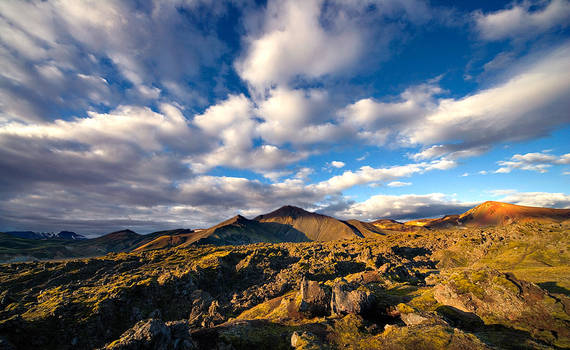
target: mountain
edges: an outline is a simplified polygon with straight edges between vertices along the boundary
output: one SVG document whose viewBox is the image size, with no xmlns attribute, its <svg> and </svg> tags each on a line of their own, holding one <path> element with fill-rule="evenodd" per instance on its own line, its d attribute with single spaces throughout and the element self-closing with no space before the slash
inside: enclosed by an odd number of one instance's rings
<svg viewBox="0 0 570 350">
<path fill-rule="evenodd" d="M 506 203 L 491 201 L 487 201 L 477 206 L 462 214 L 458 217 L 458 221 L 463 225 L 478 226 L 501 225 L 514 223 L 535 222 L 547 223 L 548 222 L 561 222 L 566 220 L 570 220 L 570 209 L 559 209 L 523 206 Z"/>
<path fill-rule="evenodd" d="M 99 256 L 114 252 L 126 252 L 134 250 L 138 247 L 163 236 L 171 236 L 179 234 L 186 234 L 193 231 L 186 229 L 178 229 L 174 230 L 160 231 L 144 235 L 142 235 L 130 230 L 122 230 L 107 234 L 93 239 L 67 238 L 64 237 L 74 237 L 75 233 L 62 231 L 59 239 L 37 238 L 22 238 L 18 236 L 6 233 L 0 233 L 0 261 L 12 261 L 42 259 L 61 259 L 75 257 L 82 257 Z M 25 237 L 39 237 L 34 235 L 22 235 Z"/>
<path fill-rule="evenodd" d="M 487 201 L 459 215 L 447 215 L 441 218 L 429 219 L 421 219 L 409 221 L 403 224 L 409 226 L 422 227 L 430 229 L 436 229 L 449 228 L 459 226 L 485 226 L 506 225 L 514 223 L 536 222 L 545 223 L 551 223 L 562 222 L 570 219 L 570 209 L 560 209 L 524 206 L 507 203 L 492 201 Z"/>
<path fill-rule="evenodd" d="M 62 231 L 58 233 L 32 232 L 34 231 L 10 231 L 4 233 L 6 234 L 20 238 L 29 239 L 35 239 L 39 240 L 44 239 L 62 239 L 77 240 L 88 239 L 81 235 L 74 232 L 68 231 Z"/>
<path fill-rule="evenodd" d="M 310 241 L 329 241 L 343 239 L 350 239 L 368 237 L 384 233 L 371 224 L 362 222 L 356 220 L 342 221 L 329 216 L 311 212 L 305 210 L 294 206 L 287 205 L 267 214 L 257 216 L 254 220 L 265 223 L 276 223 L 284 225 L 280 227 L 286 232 L 280 232 L 280 236 L 286 236 L 289 230 L 294 230 L 303 233 Z"/>
<path fill-rule="evenodd" d="M 12 232 L 0 235 L 0 261 L 19 259 L 40 259 L 78 257 L 103 255 L 112 252 L 136 252 L 204 244 L 223 245 L 242 245 L 261 242 L 271 243 L 288 242 L 327 241 L 361 238 L 377 238 L 384 235 L 401 232 L 425 232 L 433 230 L 501 225 L 532 222 L 543 223 L 557 223 L 570 220 L 570 209 L 556 209 L 521 206 L 512 204 L 489 201 L 481 204 L 460 215 L 447 215 L 440 218 L 415 220 L 404 223 L 388 219 L 377 220 L 369 223 L 356 220 L 340 220 L 326 215 L 310 212 L 300 208 L 288 205 L 266 214 L 249 219 L 239 215 L 206 229 L 200 230 L 177 229 L 141 235 L 129 230 L 118 231 L 93 239 L 84 239 L 75 233 L 63 231 L 58 234 L 40 234 L 29 231 Z"/>
<path fill-rule="evenodd" d="M 435 229 L 426 234 L 391 231 L 374 239 L 300 243 L 209 246 L 194 243 L 183 249 L 158 249 L 151 252 L 128 252 L 99 258 L 0 264 L 0 349 L 34 349 L 57 350 L 94 349 L 116 350 L 139 349 L 331 349 L 454 349 L 477 350 L 502 349 L 570 349 L 570 265 L 570 222 L 554 223 L 527 222 L 500 226 Z M 177 237 L 234 240 L 245 232 L 248 239 L 273 223 L 264 223 L 237 216 L 205 231 L 157 233 L 160 237 Z M 106 243 L 140 240 L 143 236 L 130 231 L 120 231 L 103 238 Z M 12 243 L 55 244 L 55 240 L 31 240 L 9 237 Z"/>
<path fill-rule="evenodd" d="M 310 212 L 300 208 L 287 205 L 267 214 L 260 215 L 251 220 L 239 215 L 227 220 L 207 229 L 175 236 L 163 236 L 138 247 L 133 251 L 140 251 L 167 248 L 176 246 L 181 247 L 187 247 L 193 244 L 236 245 L 240 245 L 261 242 L 272 243 L 285 242 L 330 241 L 344 239 L 364 238 L 373 237 L 384 234 L 382 230 L 372 224 L 354 220 L 342 221 L 326 215 Z"/>
</svg>

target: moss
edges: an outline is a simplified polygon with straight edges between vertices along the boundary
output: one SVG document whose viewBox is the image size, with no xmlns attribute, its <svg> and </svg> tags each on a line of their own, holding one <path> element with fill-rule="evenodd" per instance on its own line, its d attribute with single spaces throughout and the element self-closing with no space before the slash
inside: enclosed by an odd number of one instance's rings
<svg viewBox="0 0 570 350">
<path fill-rule="evenodd" d="M 426 290 L 418 296 L 412 299 L 409 303 L 409 305 L 422 311 L 433 311 L 437 309 L 440 305 L 434 297 L 433 290 L 429 289 Z"/>
<path fill-rule="evenodd" d="M 399 303 L 396 307 L 399 312 L 403 314 L 410 313 L 416 312 L 414 311 L 416 310 L 412 307 L 403 303 Z"/>
<path fill-rule="evenodd" d="M 471 293 L 480 299 L 484 299 L 485 295 L 486 295 L 485 290 L 481 287 L 475 284 L 470 280 L 468 272 L 458 272 L 451 275 L 450 279 L 453 283 L 457 292 L 460 294 L 464 294 Z"/>
</svg>

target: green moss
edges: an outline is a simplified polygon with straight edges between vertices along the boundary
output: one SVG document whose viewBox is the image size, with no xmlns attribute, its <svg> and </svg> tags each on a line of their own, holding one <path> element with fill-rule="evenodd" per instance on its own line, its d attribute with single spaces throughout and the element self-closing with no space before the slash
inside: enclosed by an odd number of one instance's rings
<svg viewBox="0 0 570 350">
<path fill-rule="evenodd" d="M 455 288 L 458 293 L 463 294 L 471 293 L 480 299 L 484 298 L 486 294 L 483 288 L 473 283 L 469 277 L 469 272 L 458 272 L 450 275 L 450 280 L 454 284 Z"/>
</svg>

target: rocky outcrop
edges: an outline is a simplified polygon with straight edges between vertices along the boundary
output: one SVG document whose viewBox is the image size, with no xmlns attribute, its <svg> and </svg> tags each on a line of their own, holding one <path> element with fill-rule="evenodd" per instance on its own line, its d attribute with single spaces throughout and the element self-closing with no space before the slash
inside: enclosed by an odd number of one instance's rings
<svg viewBox="0 0 570 350">
<path fill-rule="evenodd" d="M 189 323 L 194 326 L 201 327 L 211 327 L 224 321 L 224 317 L 219 312 L 220 306 L 218 301 L 214 299 L 210 294 L 202 290 L 197 290 L 192 293 L 191 298 L 193 299 L 192 308 L 189 317 Z"/>
<path fill-rule="evenodd" d="M 374 301 L 374 297 L 370 291 L 358 289 L 357 285 L 350 284 L 343 280 L 335 283 L 332 289 L 331 304 L 331 314 L 336 315 L 355 314 L 360 315 L 364 314 L 370 310 Z"/>
<path fill-rule="evenodd" d="M 330 288 L 315 281 L 309 281 L 304 276 L 300 286 L 300 293 L 301 301 L 299 307 L 299 312 L 310 318 L 312 317 L 323 316 L 330 314 L 330 308 L 331 292 Z"/>
<path fill-rule="evenodd" d="M 475 321 L 457 315 L 470 315 L 471 319 L 475 316 L 493 323 L 500 322 L 521 329 L 526 329 L 535 337 L 542 340 L 556 343 L 558 338 L 569 339 L 570 331 L 564 300 L 548 293 L 535 284 L 517 279 L 511 274 L 502 273 L 496 270 L 485 268 L 485 269 L 457 272 L 444 276 L 442 281 L 433 288 L 434 298 L 441 304 L 448 307 L 445 312 L 450 316 L 471 324 Z M 468 324 L 466 328 L 474 326 Z"/>
<path fill-rule="evenodd" d="M 196 349 L 190 336 L 188 324 L 181 322 L 176 322 L 166 323 L 157 319 L 149 319 L 141 321 L 121 335 L 120 339 L 111 343 L 104 348 L 106 350 L 188 350 Z"/>
</svg>

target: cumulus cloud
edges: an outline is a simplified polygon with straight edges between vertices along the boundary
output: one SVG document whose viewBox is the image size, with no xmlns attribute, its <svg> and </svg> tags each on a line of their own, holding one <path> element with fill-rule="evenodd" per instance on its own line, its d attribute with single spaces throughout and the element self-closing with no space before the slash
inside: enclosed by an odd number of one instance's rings
<svg viewBox="0 0 570 350">
<path fill-rule="evenodd" d="M 423 195 L 412 194 L 396 195 L 375 195 L 362 202 L 349 204 L 346 208 L 330 213 L 342 218 L 352 218 L 367 221 L 383 218 L 389 218 L 399 220 L 408 220 L 420 218 L 439 217 L 450 214 L 459 214 L 471 208 L 477 204 L 476 202 L 462 202 L 456 199 L 451 196 L 440 193 L 432 193 Z"/>
<path fill-rule="evenodd" d="M 350 65 L 359 55 L 363 46 L 361 35 L 355 28 L 344 23 L 341 18 L 333 18 L 330 29 L 326 29 L 321 25 L 320 17 L 324 1 L 306 1 L 291 0 L 269 2 L 265 15 L 264 29 L 261 35 L 249 37 L 249 48 L 245 56 L 236 63 L 237 70 L 241 77 L 259 90 L 269 88 L 275 84 L 286 84 L 289 80 L 297 75 L 304 75 L 311 78 L 318 77 Z"/>
<path fill-rule="evenodd" d="M 219 65 L 219 61 L 226 48 L 213 30 L 196 22 L 201 17 L 196 17 L 193 22 L 180 8 L 192 14 L 199 2 L 172 1 L 139 3 L 135 1 L 76 1 L 72 0 L 50 1 L 1 1 L 0 9 L 0 120 L 13 119 L 32 122 L 58 118 L 62 109 L 79 112 L 101 106 L 114 108 L 119 104 L 153 100 L 170 91 L 168 82 L 179 81 L 178 90 L 189 90 L 183 86 L 193 79 L 200 76 L 202 69 Z M 200 9 L 208 12 L 208 18 L 215 20 L 220 12 L 213 5 Z M 204 81 L 200 84 L 201 94 L 207 94 L 207 89 L 213 87 L 216 81 Z M 186 99 L 183 103 L 193 106 L 201 101 Z"/>
<path fill-rule="evenodd" d="M 446 159 L 441 159 L 431 162 L 413 163 L 383 168 L 375 168 L 368 166 L 364 166 L 355 172 L 348 170 L 341 174 L 315 184 L 310 185 L 308 187 L 320 192 L 332 194 L 341 192 L 349 188 L 359 185 L 367 184 L 371 183 L 384 182 L 404 177 L 408 177 L 414 174 L 422 173 L 434 170 L 446 170 L 454 167 L 456 163 Z"/>
<path fill-rule="evenodd" d="M 336 168 L 341 168 L 345 166 L 345 163 L 341 161 L 333 161 L 331 162 L 331 166 L 332 166 Z"/>
<path fill-rule="evenodd" d="M 501 167 L 494 172 L 497 173 L 510 173 L 513 169 L 517 169 L 535 171 L 542 173 L 546 173 L 548 168 L 552 167 L 554 165 L 570 164 L 570 153 L 558 156 L 545 152 L 532 152 L 534 153 L 518 154 L 513 155 L 509 161 L 499 161 L 498 163 Z"/>
<path fill-rule="evenodd" d="M 486 14 L 479 12 L 474 13 L 474 18 L 479 35 L 483 40 L 492 41 L 506 39 L 516 39 L 532 37 L 556 28 L 566 27 L 570 21 L 570 3 L 566 0 L 552 0 L 548 2 L 528 1 L 513 4 L 509 8 Z M 540 9 L 531 9 L 537 5 Z"/>
<path fill-rule="evenodd" d="M 269 170 L 278 168 L 307 157 L 307 152 L 293 152 L 281 149 L 273 144 L 263 144 L 256 147 L 254 141 L 258 134 L 259 123 L 256 119 L 254 107 L 244 95 L 231 95 L 228 99 L 210 107 L 202 114 L 194 117 L 193 123 L 205 132 L 217 143 L 217 147 L 209 153 L 190 157 L 193 168 L 201 173 L 217 166 L 227 166 L 237 168 L 246 168 L 256 170 Z"/>
<path fill-rule="evenodd" d="M 497 196 L 501 196 L 500 201 L 521 205 L 530 206 L 541 207 L 564 208 L 570 208 L 570 195 L 563 193 L 535 192 L 519 192 L 515 190 L 496 190 L 491 192 Z"/>
<path fill-rule="evenodd" d="M 416 89 L 409 89 L 400 95 L 398 102 L 381 102 L 368 99 L 358 101 L 344 109 L 341 113 L 344 123 L 362 127 L 368 134 L 385 133 L 385 140 L 391 137 L 402 146 L 411 145 L 426 145 L 425 149 L 411 157 L 418 160 L 444 156 L 449 159 L 454 159 L 479 155 L 487 151 L 496 143 L 508 141 L 520 141 L 546 135 L 554 128 L 570 121 L 570 116 L 567 112 L 570 108 L 570 103 L 567 97 L 570 93 L 570 44 L 564 44 L 545 53 L 539 58 L 528 59 L 514 68 L 503 82 L 458 99 L 436 97 L 442 92 L 433 81 Z"/>
</svg>

